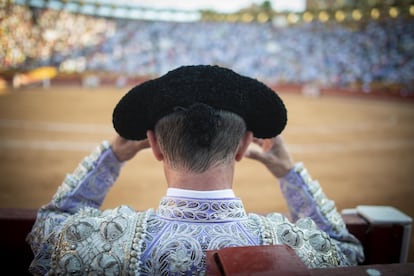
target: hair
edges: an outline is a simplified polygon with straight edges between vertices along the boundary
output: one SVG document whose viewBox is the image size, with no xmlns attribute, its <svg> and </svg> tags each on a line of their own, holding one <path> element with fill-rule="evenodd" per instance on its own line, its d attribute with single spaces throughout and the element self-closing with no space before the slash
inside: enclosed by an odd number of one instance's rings
<svg viewBox="0 0 414 276">
<path fill-rule="evenodd" d="M 209 106 L 204 104 L 197 103 L 191 106 L 187 109 L 179 107 L 172 113 L 160 119 L 155 126 L 154 132 L 160 147 L 166 159 L 172 168 L 198 173 L 202 173 L 211 167 L 221 164 L 225 164 L 231 161 L 246 131 L 246 125 L 243 119 L 234 113 L 221 110 L 216 110 Z"/>
</svg>

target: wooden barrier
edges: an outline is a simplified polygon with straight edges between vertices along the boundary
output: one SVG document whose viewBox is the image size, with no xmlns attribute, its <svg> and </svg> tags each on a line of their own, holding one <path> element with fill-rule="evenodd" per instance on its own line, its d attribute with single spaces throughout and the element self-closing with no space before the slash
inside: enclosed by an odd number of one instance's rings
<svg viewBox="0 0 414 276">
<path fill-rule="evenodd" d="M 414 265 L 401 260 L 404 244 L 407 242 L 404 236 L 404 225 L 392 223 L 378 224 L 373 223 L 355 213 L 351 214 L 342 214 L 343 218 L 350 232 L 356 236 L 363 243 L 366 258 L 365 262 L 360 266 L 353 268 L 339 269 L 335 270 L 336 275 L 358 275 L 367 269 L 379 269 L 385 273 L 388 271 L 396 271 L 397 275 L 404 275 L 397 273 L 402 273 L 407 271 L 414 272 Z M 29 275 L 27 268 L 34 257 L 29 246 L 25 240 L 26 236 L 30 231 L 35 220 L 37 210 L 31 209 L 3 209 L 0 209 L 0 243 L 1 253 L 0 258 L 3 268 L 14 268 L 13 275 Z M 252 250 L 258 250 L 263 254 L 271 256 L 274 254 L 293 257 L 286 248 L 281 252 L 272 252 L 271 248 L 264 248 L 260 247 L 253 247 L 234 249 L 222 249 L 225 250 L 240 250 L 241 254 L 247 252 L 249 257 L 251 252 L 258 252 Z M 217 251 L 213 252 L 208 252 L 208 266 L 217 270 Z M 323 273 L 316 270 L 312 270 L 310 275 L 322 275 Z M 273 265 L 280 266 L 279 262 L 275 262 L 273 257 Z M 218 269 L 218 275 L 224 275 Z M 296 265 L 295 268 L 299 269 L 301 265 Z M 241 257 L 239 261 L 247 258 Z M 324 273 L 329 270 L 323 270 Z M 252 260 L 250 256 L 248 260 Z M 363 275 L 367 275 L 365 271 Z"/>
<path fill-rule="evenodd" d="M 9 271 L 11 275 L 32 275 L 28 272 L 28 268 L 33 258 L 33 255 L 29 245 L 26 243 L 25 238 L 32 228 L 36 215 L 37 210 L 31 209 L 0 209 L 0 260 L 4 271 Z"/>
<path fill-rule="evenodd" d="M 308 269 L 290 247 L 283 245 L 268 245 L 266 246 L 257 246 L 241 247 L 225 248 L 218 250 L 207 251 L 207 275 L 213 276 L 246 275 L 273 275 L 296 276 L 323 276 L 327 275 L 344 276 L 375 276 L 397 276 L 414 275 L 414 263 L 377 264 L 373 265 L 364 265 L 345 267 Z"/>
</svg>

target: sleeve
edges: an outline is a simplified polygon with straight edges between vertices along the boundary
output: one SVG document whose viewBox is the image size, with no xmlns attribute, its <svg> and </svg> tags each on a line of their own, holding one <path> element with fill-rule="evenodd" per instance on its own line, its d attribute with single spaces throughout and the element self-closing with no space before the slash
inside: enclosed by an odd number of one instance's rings
<svg viewBox="0 0 414 276">
<path fill-rule="evenodd" d="M 116 158 L 110 147 L 109 142 L 105 141 L 88 156 L 84 158 L 74 171 L 73 173 L 67 175 L 50 202 L 39 209 L 36 220 L 31 230 L 26 239 L 30 246 L 34 255 L 34 259 L 29 267 L 29 271 L 34 275 L 46 275 L 51 265 L 52 251 L 57 241 L 57 237 L 65 222 L 70 218 L 81 212 L 86 212 L 95 214 L 100 213 L 99 209 L 107 193 L 114 183 L 118 176 L 122 165 Z"/>
<path fill-rule="evenodd" d="M 307 170 L 302 163 L 297 163 L 295 166 L 287 175 L 280 179 L 281 190 L 287 202 L 291 218 L 294 222 L 304 218 L 311 218 L 318 228 L 327 234 L 337 246 L 340 257 L 340 263 L 343 265 L 356 265 L 363 262 L 364 258 L 364 254 L 362 246 L 359 240 L 349 232 L 341 216 L 336 209 L 335 202 L 327 198 L 322 189 L 318 181 L 312 179 Z"/>
</svg>

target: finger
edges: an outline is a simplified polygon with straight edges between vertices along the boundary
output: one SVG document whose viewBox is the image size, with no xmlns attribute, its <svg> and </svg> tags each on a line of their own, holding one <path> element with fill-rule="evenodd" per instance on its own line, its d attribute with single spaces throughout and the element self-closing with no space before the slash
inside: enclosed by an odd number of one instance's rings
<svg viewBox="0 0 414 276">
<path fill-rule="evenodd" d="M 148 139 L 146 139 L 139 142 L 139 148 L 143 149 L 151 147 L 150 146 L 150 144 Z"/>
<path fill-rule="evenodd" d="M 264 156 L 263 152 L 253 149 L 248 149 L 245 153 L 245 157 L 255 160 L 263 162 L 265 160 L 265 156 Z"/>
<path fill-rule="evenodd" d="M 272 141 L 271 142 L 271 148 L 273 148 L 278 147 L 284 143 L 282 137 L 279 135 L 274 137 L 268 140 Z"/>
<path fill-rule="evenodd" d="M 281 145 L 284 144 L 284 140 L 280 134 L 279 136 L 277 136 L 272 139 L 273 143 L 277 145 Z"/>
<path fill-rule="evenodd" d="M 255 138 L 255 136 L 252 141 L 253 143 L 258 145 L 261 146 L 263 145 L 264 140 L 259 138 Z"/>
<path fill-rule="evenodd" d="M 271 139 L 265 139 L 264 141 L 263 139 L 262 147 L 265 152 L 270 151 L 268 150 L 272 149 L 273 145 L 274 145 L 274 141 Z"/>
</svg>

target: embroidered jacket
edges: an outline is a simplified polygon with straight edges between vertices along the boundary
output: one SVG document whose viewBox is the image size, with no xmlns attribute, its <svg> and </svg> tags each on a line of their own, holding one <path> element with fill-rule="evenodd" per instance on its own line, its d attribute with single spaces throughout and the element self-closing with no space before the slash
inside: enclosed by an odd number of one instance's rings
<svg viewBox="0 0 414 276">
<path fill-rule="evenodd" d="M 301 163 L 297 164 L 280 182 L 281 188 L 290 209 L 293 223 L 280 213 L 273 213 L 266 216 L 247 214 L 240 199 L 235 197 L 202 199 L 182 196 L 167 196 L 161 199 L 158 209 L 137 212 L 126 206 L 103 211 L 99 209 L 108 191 L 118 177 L 122 165 L 115 157 L 108 142 L 104 142 L 89 156 L 84 159 L 72 174 L 68 174 L 50 203 L 40 208 L 34 225 L 27 238 L 34 254 L 34 259 L 29 269 L 33 275 L 95 275 L 99 274 L 112 275 L 176 275 L 180 274 L 193 275 L 205 274 L 205 250 L 234 246 L 277 244 L 286 244 L 292 247 L 309 268 L 322 267 L 356 265 L 364 260 L 363 250 L 359 241 L 349 233 L 333 201 L 327 199 L 317 181 L 313 181 Z"/>
</svg>

